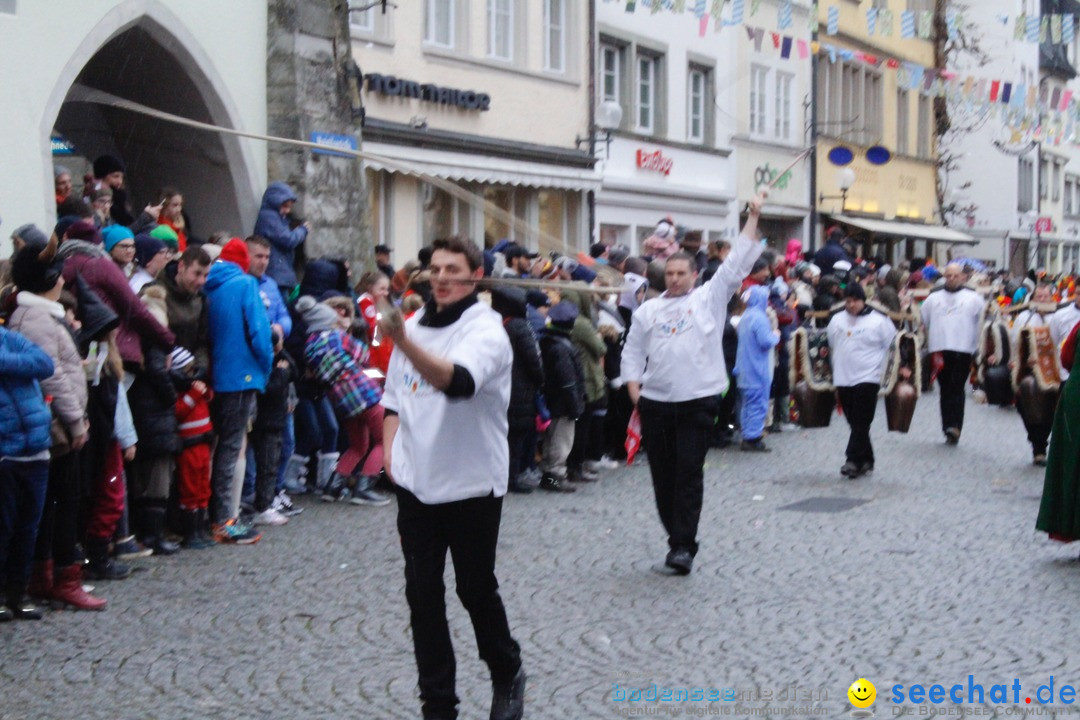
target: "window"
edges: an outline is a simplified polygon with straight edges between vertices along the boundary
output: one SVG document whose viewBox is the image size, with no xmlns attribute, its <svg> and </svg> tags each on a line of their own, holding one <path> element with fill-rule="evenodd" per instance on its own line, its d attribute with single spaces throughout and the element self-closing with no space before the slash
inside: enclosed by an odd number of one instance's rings
<svg viewBox="0 0 1080 720">
<path fill-rule="evenodd" d="M 1056 159 L 1053 163 L 1052 187 L 1051 191 L 1052 195 L 1052 200 L 1056 202 L 1060 201 L 1061 195 L 1061 179 L 1062 163 Z"/>
<path fill-rule="evenodd" d="M 1064 191 L 1064 215 L 1070 215 L 1074 214 L 1074 180 L 1072 176 L 1066 176 Z"/>
<path fill-rule="evenodd" d="M 774 133 L 776 138 L 782 140 L 790 140 L 792 132 L 791 121 L 792 110 L 791 103 L 791 95 L 793 75 L 777 71 L 775 86 L 775 124 Z"/>
<path fill-rule="evenodd" d="M 935 0 L 907 0 L 907 10 L 919 13 L 926 11 L 934 11 L 934 4 Z"/>
<path fill-rule="evenodd" d="M 644 55 L 639 55 L 637 62 L 638 75 L 637 80 L 637 131 L 651 135 L 655 130 L 657 89 L 657 74 L 658 59 L 652 56 Z"/>
<path fill-rule="evenodd" d="M 888 9 L 889 0 L 873 0 L 872 7 L 879 9 Z"/>
<path fill-rule="evenodd" d="M 706 102 L 708 95 L 707 80 L 708 76 L 705 71 L 692 69 L 689 73 L 688 106 L 688 141 L 702 143 L 705 138 Z"/>
<path fill-rule="evenodd" d="M 426 43 L 441 47 L 452 48 L 455 40 L 454 25 L 454 0 L 425 0 L 425 32 L 424 39 Z"/>
<path fill-rule="evenodd" d="M 1034 162 L 1032 158 L 1019 157 L 1018 182 L 1018 212 L 1025 212 L 1032 209 L 1033 201 L 1033 190 Z"/>
<path fill-rule="evenodd" d="M 12 14 L 13 15 L 17 13 L 17 0 L 0 0 L 0 13 Z"/>
<path fill-rule="evenodd" d="M 1039 169 L 1039 192 L 1041 199 L 1048 199 L 1048 161 L 1044 158 L 1040 158 Z"/>
<path fill-rule="evenodd" d="M 818 95 L 817 100 L 819 109 L 818 130 L 821 134 L 863 145 L 869 145 L 880 141 L 883 133 L 883 95 L 881 75 L 876 69 L 855 63 L 838 62 L 834 63 L 818 63 Z"/>
<path fill-rule="evenodd" d="M 488 56 L 495 59 L 513 60 L 513 0 L 488 0 L 487 5 L 488 27 Z"/>
<path fill-rule="evenodd" d="M 621 103 L 620 92 L 620 87 L 622 60 L 622 49 L 616 46 L 608 44 L 602 44 L 600 61 L 601 69 L 601 102 L 610 100 Z"/>
<path fill-rule="evenodd" d="M 931 124 L 932 120 L 931 105 L 931 97 L 921 94 L 918 96 L 917 143 L 916 153 L 918 158 L 928 159 L 931 155 Z"/>
<path fill-rule="evenodd" d="M 897 130 L 896 151 L 897 155 L 907 155 L 909 151 L 910 117 L 910 111 L 909 94 L 907 90 L 901 89 L 897 91 Z"/>
<path fill-rule="evenodd" d="M 766 120 L 768 68 L 754 65 L 751 70 L 750 107 L 750 134 L 755 135 L 765 135 L 767 126 Z"/>
<path fill-rule="evenodd" d="M 544 68 L 549 71 L 556 72 L 564 72 L 566 63 L 565 52 L 565 0 L 545 0 L 544 7 Z"/>
<path fill-rule="evenodd" d="M 369 33 L 374 31 L 374 13 L 372 9 L 350 11 L 350 24 L 352 30 Z"/>
</svg>

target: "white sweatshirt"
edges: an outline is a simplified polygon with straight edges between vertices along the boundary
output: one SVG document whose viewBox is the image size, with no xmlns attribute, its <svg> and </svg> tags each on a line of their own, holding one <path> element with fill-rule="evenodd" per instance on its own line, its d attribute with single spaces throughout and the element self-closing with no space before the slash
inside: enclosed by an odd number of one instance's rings
<svg viewBox="0 0 1080 720">
<path fill-rule="evenodd" d="M 399 414 L 399 426 L 391 450 L 391 469 L 394 482 L 414 494 L 424 504 L 437 504 L 484 496 L 501 497 L 507 493 L 509 463 L 507 410 L 511 385 L 512 349 L 499 315 L 481 302 L 468 307 L 457 321 L 443 328 L 418 325 L 426 310 L 421 310 L 406 322 L 406 333 L 415 344 L 468 370 L 475 383 L 475 394 L 470 398 L 451 399 L 426 382 L 401 350 L 395 348 L 390 359 L 382 405 Z"/>
<path fill-rule="evenodd" d="M 1061 367 L 1060 350 L 1071 331 L 1080 320 L 1080 311 L 1075 302 L 1058 310 L 1051 316 L 1050 325 L 1051 336 L 1058 351 L 1056 354 L 1062 380 L 1067 380 L 1070 368 Z"/>
<path fill-rule="evenodd" d="M 622 354 L 621 376 L 625 381 L 642 383 L 642 397 L 663 402 L 680 402 L 722 394 L 728 388 L 728 377 L 724 361 L 722 341 L 728 303 L 762 252 L 761 244 L 741 235 L 712 279 L 684 296 L 670 297 L 666 293 L 646 302 L 634 312 L 629 333 Z"/>
<path fill-rule="evenodd" d="M 1054 315 L 1050 314 L 1045 315 L 1030 309 L 1023 311 L 1017 315 L 1010 329 L 1010 338 L 1014 346 L 1018 343 L 1020 331 L 1024 328 L 1035 328 L 1047 326 Z"/>
<path fill-rule="evenodd" d="M 976 292 L 967 288 L 962 288 L 953 293 L 944 289 L 932 292 L 924 302 L 921 309 L 922 320 L 927 329 L 929 352 L 952 351 L 966 353 L 975 353 L 978 347 L 979 318 L 987 302 Z"/>
<path fill-rule="evenodd" d="M 836 314 L 829 323 L 827 330 L 832 366 L 833 384 L 838 387 L 849 387 L 864 383 L 880 384 L 887 356 L 897 331 L 895 326 L 889 318 L 877 311 L 855 316 L 845 311 Z"/>
</svg>

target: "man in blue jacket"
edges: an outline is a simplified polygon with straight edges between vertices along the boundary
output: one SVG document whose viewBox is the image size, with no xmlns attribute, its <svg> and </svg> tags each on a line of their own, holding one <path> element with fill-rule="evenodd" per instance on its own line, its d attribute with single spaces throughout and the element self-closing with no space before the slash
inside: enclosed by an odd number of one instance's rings
<svg viewBox="0 0 1080 720">
<path fill-rule="evenodd" d="M 218 262 L 213 265 L 204 288 L 209 302 L 208 320 L 211 355 L 211 380 L 215 395 L 212 408 L 214 426 L 219 436 L 212 464 L 210 517 L 214 524 L 215 538 L 221 543 L 250 544 L 258 541 L 261 536 L 239 522 L 237 517 L 242 476 L 234 478 L 237 461 L 244 451 L 247 433 L 256 409 L 256 394 L 264 391 L 273 361 L 273 349 L 269 319 L 255 278 L 247 274 L 250 260 L 246 244 L 238 238 L 232 238 L 223 249 Z"/>
<path fill-rule="evenodd" d="M 0 574 L 3 578 L 6 603 L 0 607 L 0 622 L 21 619 L 41 619 L 41 611 L 27 601 L 26 596 L 38 529 L 44 505 L 48 482 L 51 415 L 38 382 L 53 375 L 54 365 L 49 355 L 18 333 L 0 326 Z"/>
<path fill-rule="evenodd" d="M 272 244 L 270 260 L 267 272 L 282 290 L 282 294 L 287 296 L 298 283 L 294 268 L 295 260 L 295 249 L 305 241 L 309 230 L 308 224 L 304 223 L 295 228 L 291 228 L 287 217 L 290 213 L 297 198 L 289 186 L 282 182 L 273 182 L 265 191 L 253 234 L 264 237 Z"/>
<path fill-rule="evenodd" d="M 766 312 L 769 292 L 767 288 L 757 285 L 749 288 L 745 294 L 747 306 L 737 326 L 738 344 L 736 363 L 734 369 L 742 402 L 740 421 L 743 439 L 741 449 L 747 451 L 768 451 L 762 440 L 773 376 L 774 358 L 772 351 L 780 341 L 780 330 L 774 330 Z"/>
</svg>

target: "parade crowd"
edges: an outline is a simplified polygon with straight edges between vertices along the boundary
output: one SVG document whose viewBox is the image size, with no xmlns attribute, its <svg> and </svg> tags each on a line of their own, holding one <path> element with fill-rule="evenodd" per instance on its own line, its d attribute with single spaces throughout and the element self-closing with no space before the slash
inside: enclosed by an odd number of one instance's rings
<svg viewBox="0 0 1080 720">
<path fill-rule="evenodd" d="M 915 400 L 937 380 L 944 443 L 960 443 L 969 384 L 978 400 L 1019 409 L 1037 465 L 1049 465 L 1039 528 L 1062 540 L 1080 538 L 1071 507 L 1078 446 L 1060 418 L 1078 408 L 1069 377 L 1080 309 L 1073 278 L 991 272 L 973 260 L 938 266 L 924 258 L 896 264 L 864 256 L 839 227 L 814 254 L 792 239 L 782 254 L 765 248 L 757 233 L 758 198 L 737 241 L 708 243 L 670 218 L 661 219 L 637 257 L 624 247 L 595 244 L 587 254 L 545 256 L 510 241 L 490 238 L 487 250 L 455 237 L 440 240 L 394 269 L 389 247 L 377 246 L 374 265 L 355 279 L 344 258 L 304 258 L 309 227 L 292 210 L 297 198 L 284 182 L 269 185 L 250 235 L 196 234 L 179 189 L 164 188 L 141 213 L 131 212 L 121 160 L 103 155 L 77 193 L 68 170 L 56 167 L 57 225 L 47 230 L 24 224 L 13 232 L 14 253 L 0 265 L 0 555 L 6 599 L 0 620 L 42 618 L 42 604 L 102 611 L 108 582 L 126 579 L 136 559 L 259 541 L 264 528 L 284 525 L 301 513 L 298 494 L 354 506 L 385 507 L 396 493 L 425 713 L 453 717 L 453 670 L 444 624 L 420 629 L 441 606 L 425 606 L 441 587 L 444 558 L 425 555 L 439 541 L 453 550 L 460 594 L 475 618 L 500 616 L 477 636 L 512 718 L 525 680 L 494 583 L 494 549 L 503 494 L 569 493 L 644 452 L 670 550 L 658 571 L 688 575 L 696 555 L 704 456 L 710 447 L 768 453 L 785 430 L 826 424 L 838 405 L 851 431 L 839 473 L 852 480 L 874 472 L 870 428 L 883 395 L 890 428 L 905 432 Z M 492 461 L 472 478 L 436 480 L 454 469 L 454 443 L 477 443 Z M 470 598 L 460 584 L 470 567 L 479 568 Z M 490 552 L 468 544 L 490 527 Z M 466 349 L 446 329 L 466 328 L 472 339 Z M 436 682 L 448 651 L 450 688 Z M 466 517 L 450 509 L 475 500 Z"/>
</svg>

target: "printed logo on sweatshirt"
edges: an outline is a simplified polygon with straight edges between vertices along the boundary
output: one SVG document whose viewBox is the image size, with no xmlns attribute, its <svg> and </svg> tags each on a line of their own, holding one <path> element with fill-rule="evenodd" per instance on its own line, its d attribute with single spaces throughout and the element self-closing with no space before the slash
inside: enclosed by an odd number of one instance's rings
<svg viewBox="0 0 1080 720">
<path fill-rule="evenodd" d="M 434 389 L 414 368 L 408 368 L 403 373 L 403 386 L 406 392 L 414 396 L 422 397 L 434 394 Z"/>
<path fill-rule="evenodd" d="M 678 313 L 665 317 L 660 318 L 658 326 L 661 336 L 673 336 L 681 334 L 689 330 L 692 325 L 692 310 L 687 309 L 684 313 L 681 309 Z"/>
</svg>

